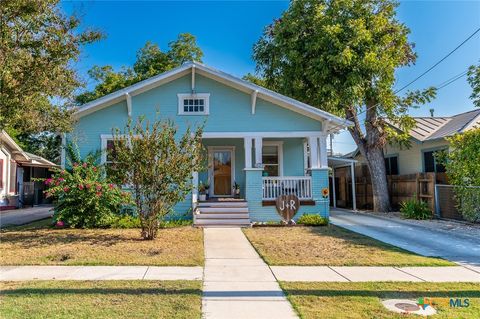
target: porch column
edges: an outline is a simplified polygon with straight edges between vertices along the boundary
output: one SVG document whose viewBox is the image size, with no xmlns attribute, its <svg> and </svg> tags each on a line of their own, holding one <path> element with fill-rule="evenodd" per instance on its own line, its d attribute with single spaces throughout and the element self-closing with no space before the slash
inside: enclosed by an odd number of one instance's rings
<svg viewBox="0 0 480 319">
<path fill-rule="evenodd" d="M 322 134 L 319 138 L 319 153 L 320 157 L 319 159 L 321 168 L 328 168 L 328 163 L 327 144 L 327 134 Z"/>
<path fill-rule="evenodd" d="M 255 137 L 255 160 L 254 167 L 259 168 L 262 163 L 262 149 L 263 145 L 262 141 L 262 137 Z"/>
<path fill-rule="evenodd" d="M 252 142 L 253 138 L 251 137 L 244 137 L 245 158 L 245 168 L 252 168 Z"/>
<path fill-rule="evenodd" d="M 335 167 L 332 167 L 332 190 L 333 204 L 333 208 L 336 208 L 336 196 L 335 179 Z"/>
<path fill-rule="evenodd" d="M 318 149 L 318 137 L 316 136 L 309 136 L 308 139 L 308 141 L 310 148 L 311 168 L 319 168 Z"/>
<path fill-rule="evenodd" d="M 355 212 L 357 210 L 356 203 L 356 197 L 355 172 L 355 164 L 353 161 L 350 165 L 351 172 L 352 188 L 352 207 Z"/>
<path fill-rule="evenodd" d="M 192 192 L 192 208 L 196 208 L 195 207 L 198 202 L 198 172 L 193 172 L 192 175 L 192 183 L 193 187 Z"/>
</svg>

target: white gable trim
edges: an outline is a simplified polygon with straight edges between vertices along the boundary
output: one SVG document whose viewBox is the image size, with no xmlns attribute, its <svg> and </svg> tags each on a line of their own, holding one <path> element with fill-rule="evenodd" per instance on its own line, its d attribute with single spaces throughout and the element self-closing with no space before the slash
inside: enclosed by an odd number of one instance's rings
<svg viewBox="0 0 480 319">
<path fill-rule="evenodd" d="M 117 91 L 81 106 L 74 115 L 78 118 L 81 117 L 118 102 L 125 100 L 127 92 L 130 96 L 134 96 L 148 90 L 179 78 L 187 74 L 192 73 L 192 81 L 197 73 L 247 93 L 251 94 L 256 91 L 255 96 L 263 99 L 301 114 L 320 121 L 328 120 L 335 124 L 335 129 L 339 130 L 347 126 L 351 126 L 352 122 L 341 118 L 322 110 L 254 84 L 231 75 L 196 62 L 191 62 L 166 72 Z M 254 108 L 252 104 L 252 110 L 254 113 Z"/>
</svg>

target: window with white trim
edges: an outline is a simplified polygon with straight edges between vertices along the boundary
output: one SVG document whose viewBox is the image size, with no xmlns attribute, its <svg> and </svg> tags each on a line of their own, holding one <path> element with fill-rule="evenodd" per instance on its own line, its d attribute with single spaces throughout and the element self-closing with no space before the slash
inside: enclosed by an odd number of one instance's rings
<svg viewBox="0 0 480 319">
<path fill-rule="evenodd" d="M 263 174 L 265 176 L 283 176 L 282 154 L 283 150 L 281 142 L 276 142 L 264 141 L 262 148 L 262 163 L 264 167 Z"/>
<path fill-rule="evenodd" d="M 178 115 L 209 115 L 209 98 L 210 94 L 206 93 L 200 93 L 196 94 L 178 94 Z"/>
</svg>

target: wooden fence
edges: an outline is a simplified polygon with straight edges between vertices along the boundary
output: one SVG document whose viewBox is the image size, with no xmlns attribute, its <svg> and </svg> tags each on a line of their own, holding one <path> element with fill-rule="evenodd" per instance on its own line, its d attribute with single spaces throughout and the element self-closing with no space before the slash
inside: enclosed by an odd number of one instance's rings
<svg viewBox="0 0 480 319">
<path fill-rule="evenodd" d="M 436 173 L 415 173 L 417 174 L 399 175 L 395 175 L 387 176 L 391 205 L 397 210 L 402 202 L 415 197 L 419 200 L 427 201 L 433 213 L 435 210 L 435 193 Z M 356 198 L 356 204 L 359 209 L 373 209 L 373 199 L 372 184 L 369 175 L 365 174 L 361 166 L 355 170 L 356 176 L 355 184 Z M 335 175 L 337 206 L 341 207 L 352 208 L 351 179 L 347 171 L 343 172 L 337 168 Z"/>
</svg>

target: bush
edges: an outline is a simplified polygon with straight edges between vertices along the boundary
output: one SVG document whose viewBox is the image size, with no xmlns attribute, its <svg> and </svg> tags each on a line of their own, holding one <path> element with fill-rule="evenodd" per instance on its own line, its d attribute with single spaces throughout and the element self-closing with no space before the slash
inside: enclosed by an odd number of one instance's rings
<svg viewBox="0 0 480 319">
<path fill-rule="evenodd" d="M 193 221 L 189 219 L 170 219 L 172 220 L 162 221 L 159 224 L 159 228 L 172 228 L 176 227 L 189 226 L 193 224 Z"/>
<path fill-rule="evenodd" d="M 113 228 L 125 229 L 136 228 L 141 228 L 141 224 L 140 219 L 138 216 L 124 215 L 120 215 L 115 218 L 110 226 Z"/>
<path fill-rule="evenodd" d="M 415 199 L 411 199 L 401 203 L 400 207 L 400 211 L 403 217 L 408 219 L 412 219 L 423 220 L 432 218 L 432 212 L 428 206 L 426 202 Z"/>
<path fill-rule="evenodd" d="M 297 224 L 301 224 L 307 226 L 324 226 L 329 224 L 328 219 L 315 214 L 304 214 L 297 220 Z"/>
<path fill-rule="evenodd" d="M 74 163 L 71 172 L 64 170 L 57 170 L 51 177 L 44 181 L 48 188 L 45 193 L 47 197 L 51 197 L 56 198 L 54 218 L 57 221 L 62 221 L 70 227 L 84 228 L 107 227 L 111 225 L 115 220 L 117 215 L 120 211 L 121 206 L 130 202 L 130 194 L 122 191 L 119 187 L 107 181 L 103 170 L 99 166 L 85 162 L 80 164 Z"/>
</svg>

